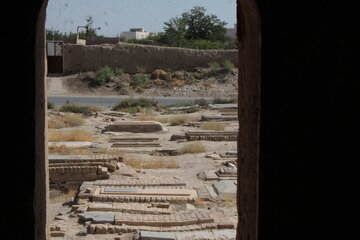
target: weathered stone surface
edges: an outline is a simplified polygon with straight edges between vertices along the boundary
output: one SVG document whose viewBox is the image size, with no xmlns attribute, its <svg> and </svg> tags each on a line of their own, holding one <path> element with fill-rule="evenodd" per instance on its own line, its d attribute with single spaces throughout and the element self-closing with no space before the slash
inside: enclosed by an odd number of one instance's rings
<svg viewBox="0 0 360 240">
<path fill-rule="evenodd" d="M 236 232 L 235 230 L 221 229 L 219 230 L 214 230 L 212 231 L 214 235 L 215 239 L 236 239 Z"/>
<path fill-rule="evenodd" d="M 120 138 L 113 138 L 108 141 L 112 143 L 115 142 L 149 142 L 158 141 L 159 139 L 160 138 L 144 137 L 124 137 Z"/>
<path fill-rule="evenodd" d="M 80 214 L 79 215 L 80 220 L 87 221 L 91 221 L 94 223 L 109 223 L 113 224 L 114 222 L 114 213 L 112 212 L 93 212 L 90 211 Z"/>
<path fill-rule="evenodd" d="M 176 237 L 174 233 L 168 232 L 157 232 L 141 231 L 140 234 L 140 240 L 176 240 Z"/>
<path fill-rule="evenodd" d="M 98 234 L 106 234 L 107 232 L 107 226 L 105 225 L 100 224 L 96 226 L 95 233 Z"/>
<path fill-rule="evenodd" d="M 238 119 L 237 115 L 202 115 L 201 117 L 201 121 L 237 121 Z"/>
<path fill-rule="evenodd" d="M 92 146 L 93 143 L 92 142 L 82 141 L 77 141 L 67 142 L 64 141 L 60 142 L 48 142 L 48 146 L 50 147 L 51 146 L 60 146 L 64 145 L 66 147 L 75 147 L 73 148 L 82 147 L 87 147 Z"/>
<path fill-rule="evenodd" d="M 211 240 L 215 240 L 215 238 L 212 232 L 210 231 L 196 231 L 192 232 L 177 232 L 175 233 L 176 237 L 177 240 Z"/>
<path fill-rule="evenodd" d="M 214 183 L 213 186 L 215 191 L 221 199 L 222 198 L 227 197 L 236 198 L 237 188 L 235 181 L 231 180 L 224 180 Z"/>
<path fill-rule="evenodd" d="M 212 199 L 216 199 L 217 197 L 217 196 L 216 192 L 215 192 L 213 187 L 209 186 L 205 186 L 205 187 L 208 191 Z"/>
<path fill-rule="evenodd" d="M 190 141 L 206 140 L 209 141 L 236 141 L 238 136 L 238 132 L 236 131 L 218 131 L 208 130 L 206 131 L 190 131 L 186 133 L 185 134 L 187 140 Z"/>
<path fill-rule="evenodd" d="M 130 147 L 161 147 L 162 145 L 158 142 L 125 142 L 127 143 L 120 142 L 122 143 L 115 142 L 117 143 L 113 143 L 111 147 L 113 148 Z"/>
<path fill-rule="evenodd" d="M 209 108 L 212 109 L 230 109 L 237 110 L 238 108 L 238 104 L 234 103 L 231 104 L 231 103 L 227 104 L 209 104 Z"/>
<path fill-rule="evenodd" d="M 121 122 L 115 122 L 109 125 L 104 128 L 103 132 L 109 131 L 120 132 L 144 133 L 147 133 L 156 132 L 164 130 L 161 124 L 161 123 L 153 121 L 125 121 Z"/>
<path fill-rule="evenodd" d="M 209 170 L 211 171 L 202 171 L 197 174 L 198 177 L 203 180 L 207 181 L 218 180 L 219 178 L 219 177 L 215 172 L 214 170 Z"/>
<path fill-rule="evenodd" d="M 51 237 L 64 237 L 65 236 L 65 232 L 63 231 L 51 231 L 50 234 Z"/>
<path fill-rule="evenodd" d="M 55 216 L 55 218 L 53 219 L 58 220 L 64 220 L 64 221 L 68 220 L 68 218 L 64 216 Z"/>
</svg>

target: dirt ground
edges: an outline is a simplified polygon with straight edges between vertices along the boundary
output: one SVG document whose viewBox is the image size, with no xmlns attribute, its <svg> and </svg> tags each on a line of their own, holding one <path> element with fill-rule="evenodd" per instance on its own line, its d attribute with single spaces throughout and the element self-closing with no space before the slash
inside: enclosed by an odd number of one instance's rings
<svg viewBox="0 0 360 240">
<path fill-rule="evenodd" d="M 154 161 L 172 162 L 176 164 L 177 168 L 145 169 L 133 167 L 122 163 L 120 169 L 110 174 L 110 179 L 123 179 L 128 178 L 145 179 L 175 179 L 186 183 L 190 187 L 197 188 L 212 185 L 215 181 L 205 181 L 196 176 L 200 171 L 215 170 L 222 166 L 223 160 L 215 160 L 205 156 L 212 153 L 224 153 L 228 151 L 236 151 L 237 141 L 201 141 L 205 149 L 202 153 L 184 154 L 173 156 L 160 156 L 156 150 L 172 149 L 179 150 L 190 142 L 182 141 L 170 141 L 171 135 L 184 135 L 187 131 L 200 130 L 199 127 L 187 125 L 187 123 L 200 121 L 202 115 L 219 115 L 218 110 L 202 109 L 193 113 L 181 113 L 165 114 L 159 111 L 147 112 L 135 114 L 126 114 L 117 117 L 106 115 L 111 109 L 101 109 L 103 110 L 90 116 L 78 115 L 86 121 L 82 126 L 57 129 L 49 129 L 49 132 L 59 131 L 64 132 L 79 129 L 89 133 L 94 139 L 91 146 L 86 149 L 85 154 L 117 154 L 128 160 L 134 159 L 143 163 L 150 163 Z M 120 236 L 116 234 L 86 234 L 87 226 L 79 223 L 77 215 L 72 211 L 70 206 L 63 204 L 69 201 L 77 194 L 76 190 L 71 191 L 67 194 L 54 190 L 50 190 L 50 225 L 60 227 L 65 233 L 65 237 L 54 237 L 50 239 L 84 239 L 89 240 L 98 239 L 102 240 L 119 238 L 124 239 L 134 239 L 132 234 L 124 234 Z M 144 90 L 141 95 L 148 96 L 172 96 L 236 98 L 237 94 L 237 71 L 207 78 L 192 85 L 185 85 L 181 87 L 171 87 L 166 88 L 152 87 Z M 78 73 L 71 75 L 55 75 L 47 77 L 48 95 L 120 95 L 114 87 L 91 88 L 86 81 L 81 80 Z M 123 121 L 126 120 L 153 120 L 162 122 L 163 131 L 152 133 L 106 132 L 101 131 L 113 121 Z M 237 218 L 236 199 L 226 199 L 198 204 L 195 208 L 211 211 L 216 218 L 232 221 L 236 227 Z M 124 137 L 158 137 L 162 147 L 120 148 L 112 148 L 109 139 L 117 136 Z M 176 125 L 170 125 L 169 119 L 180 115 L 186 116 L 186 124 Z M 228 122 L 224 130 L 237 131 L 238 127 L 237 121 Z M 49 120 L 64 114 L 55 109 L 47 111 Z M 185 204 L 177 204 L 178 209 L 186 210 Z M 48 154 L 60 154 L 50 150 Z"/>
</svg>

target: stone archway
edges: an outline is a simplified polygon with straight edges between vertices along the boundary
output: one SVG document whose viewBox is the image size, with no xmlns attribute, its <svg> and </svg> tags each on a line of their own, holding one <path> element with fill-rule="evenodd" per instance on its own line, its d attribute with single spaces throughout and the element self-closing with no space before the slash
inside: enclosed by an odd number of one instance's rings
<svg viewBox="0 0 360 240">
<path fill-rule="evenodd" d="M 238 169 L 238 199 L 237 197 L 239 217 L 237 232 L 237 239 L 246 240 L 256 240 L 258 236 L 258 171 L 259 149 L 259 124 L 260 102 L 260 22 L 259 13 L 256 5 L 255 0 L 237 0 L 237 22 L 239 45 L 239 93 L 238 91 L 239 118 L 238 165 L 240 166 Z M 45 77 L 46 70 L 45 59 L 45 24 L 47 0 L 39 0 L 42 5 L 37 14 L 38 18 L 36 28 L 36 88 L 35 99 L 36 105 L 35 114 L 36 118 L 35 131 L 35 186 L 34 201 L 35 223 L 35 239 L 44 240 L 49 239 L 49 223 L 47 206 L 49 197 L 48 186 L 47 141 L 47 130 L 46 109 L 47 103 Z"/>
</svg>

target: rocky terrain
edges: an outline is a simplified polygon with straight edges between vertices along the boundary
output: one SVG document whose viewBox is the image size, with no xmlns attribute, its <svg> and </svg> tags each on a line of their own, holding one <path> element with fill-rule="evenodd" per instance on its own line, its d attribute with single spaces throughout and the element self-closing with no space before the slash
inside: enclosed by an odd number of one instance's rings
<svg viewBox="0 0 360 240">
<path fill-rule="evenodd" d="M 238 75 L 236 67 L 230 70 L 220 68 L 215 70 L 208 68 L 198 68 L 185 71 L 170 71 L 160 70 L 160 74 L 148 73 L 141 73 L 135 74 L 121 73 L 120 75 L 112 76 L 103 86 L 94 85 L 92 80 L 97 73 L 89 72 L 66 75 L 51 75 L 47 77 L 48 91 L 48 96 L 57 95 L 139 95 L 155 97 L 159 96 L 184 97 L 192 97 L 237 98 L 237 90 L 238 86 L 237 81 Z"/>
</svg>

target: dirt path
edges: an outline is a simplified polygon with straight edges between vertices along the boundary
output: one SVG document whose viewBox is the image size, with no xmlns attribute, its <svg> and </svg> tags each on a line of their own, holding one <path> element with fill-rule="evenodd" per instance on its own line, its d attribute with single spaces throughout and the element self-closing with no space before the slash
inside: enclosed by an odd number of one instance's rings
<svg viewBox="0 0 360 240">
<path fill-rule="evenodd" d="M 53 76 L 48 76 L 46 77 L 47 83 L 47 88 L 48 94 L 49 96 L 60 95 L 67 95 L 71 93 L 65 88 L 64 84 L 63 84 L 67 77 L 65 75 L 64 77 L 55 75 Z"/>
</svg>

